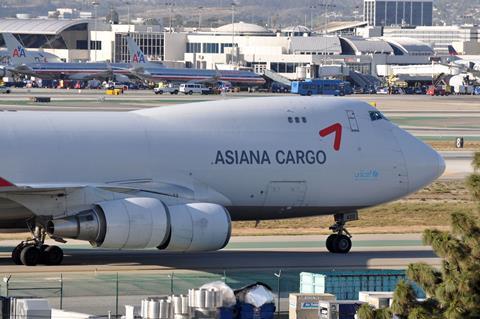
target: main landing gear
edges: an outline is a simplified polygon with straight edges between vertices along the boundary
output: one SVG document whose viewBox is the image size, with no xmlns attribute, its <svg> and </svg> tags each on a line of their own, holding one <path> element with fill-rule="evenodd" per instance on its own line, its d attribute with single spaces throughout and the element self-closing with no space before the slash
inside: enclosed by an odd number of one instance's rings
<svg viewBox="0 0 480 319">
<path fill-rule="evenodd" d="M 345 254 L 349 252 L 352 246 L 351 237 L 352 237 L 345 227 L 346 222 L 351 221 L 358 220 L 358 212 L 353 212 L 349 213 L 334 214 L 335 222 L 330 228 L 334 233 L 327 238 L 326 243 L 326 247 L 329 252 Z"/>
<path fill-rule="evenodd" d="M 63 259 L 63 250 L 57 246 L 50 246 L 44 244 L 46 236 L 45 228 L 39 226 L 35 226 L 35 229 L 32 231 L 33 237 L 22 242 L 13 249 L 12 254 L 12 259 L 16 265 L 34 266 L 38 264 L 51 265 L 60 265 Z"/>
</svg>

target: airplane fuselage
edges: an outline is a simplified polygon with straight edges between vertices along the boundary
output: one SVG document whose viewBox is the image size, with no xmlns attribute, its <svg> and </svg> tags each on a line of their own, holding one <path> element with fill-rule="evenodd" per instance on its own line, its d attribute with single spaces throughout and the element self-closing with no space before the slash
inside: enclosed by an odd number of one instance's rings
<svg viewBox="0 0 480 319">
<path fill-rule="evenodd" d="M 2 152 L 0 163 L 0 177 L 18 186 L 39 187 L 68 185 L 135 185 L 147 194 L 166 195 L 161 199 L 169 203 L 200 201 L 216 203 L 226 207 L 234 220 L 254 220 L 306 216 L 346 212 L 387 202 L 404 196 L 429 183 L 443 172 L 443 162 L 436 152 L 382 117 L 376 109 L 365 103 L 341 98 L 283 97 L 279 98 L 258 98 L 198 103 L 121 113 L 101 112 L 0 112 L 0 145 Z M 46 212 L 53 215 L 63 214 L 68 208 L 68 197 L 57 211 Z"/>
</svg>

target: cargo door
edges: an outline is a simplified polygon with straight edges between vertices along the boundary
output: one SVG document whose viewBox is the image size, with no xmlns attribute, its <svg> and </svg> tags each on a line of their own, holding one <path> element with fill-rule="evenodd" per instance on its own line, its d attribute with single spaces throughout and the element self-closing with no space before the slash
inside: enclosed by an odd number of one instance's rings
<svg viewBox="0 0 480 319">
<path fill-rule="evenodd" d="M 305 197 L 307 187 L 306 182 L 302 181 L 273 181 L 268 184 L 264 206 L 271 206 L 292 207 L 299 206 L 303 205 Z"/>
</svg>

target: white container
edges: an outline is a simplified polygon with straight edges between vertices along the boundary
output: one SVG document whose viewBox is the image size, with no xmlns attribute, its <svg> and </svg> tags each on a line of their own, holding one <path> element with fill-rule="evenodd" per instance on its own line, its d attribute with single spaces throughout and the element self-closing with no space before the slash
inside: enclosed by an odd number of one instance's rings
<svg viewBox="0 0 480 319">
<path fill-rule="evenodd" d="M 15 319 L 21 319 L 40 318 L 51 319 L 51 307 L 46 299 L 15 299 Z"/>
<path fill-rule="evenodd" d="M 165 299 L 160 299 L 159 302 L 159 319 L 168 319 L 170 316 L 170 307 L 171 303 L 169 300 Z"/>
<path fill-rule="evenodd" d="M 150 319 L 159 319 L 160 311 L 160 304 L 158 300 L 153 299 L 148 301 L 148 307 L 147 318 Z"/>
</svg>

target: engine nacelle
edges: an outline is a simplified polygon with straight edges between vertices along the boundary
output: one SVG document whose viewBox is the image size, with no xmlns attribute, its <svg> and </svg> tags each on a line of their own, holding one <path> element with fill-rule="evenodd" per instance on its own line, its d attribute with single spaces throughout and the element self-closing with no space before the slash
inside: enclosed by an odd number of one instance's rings
<svg viewBox="0 0 480 319">
<path fill-rule="evenodd" d="M 229 214 L 225 208 L 219 205 L 207 203 L 197 203 L 178 205 L 167 207 L 161 201 L 151 198 L 128 198 L 97 203 L 92 209 L 83 211 L 76 215 L 49 221 L 47 225 L 47 232 L 53 237 L 70 238 L 89 241 L 92 246 L 107 248 L 127 249 L 156 247 L 170 251 L 208 251 L 221 249 L 228 243 L 231 233 L 231 223 Z"/>
<path fill-rule="evenodd" d="M 228 244 L 231 234 L 231 222 L 229 213 L 224 207 L 216 204 L 206 203 L 193 203 L 171 206 L 169 208 L 171 224 L 171 232 L 169 238 L 165 244 L 156 248 L 172 251 L 209 251 L 222 249 Z"/>
</svg>

